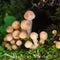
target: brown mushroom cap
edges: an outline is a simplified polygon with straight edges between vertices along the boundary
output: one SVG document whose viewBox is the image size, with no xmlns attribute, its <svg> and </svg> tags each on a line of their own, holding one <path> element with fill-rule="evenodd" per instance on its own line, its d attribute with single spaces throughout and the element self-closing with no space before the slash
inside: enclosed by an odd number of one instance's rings
<svg viewBox="0 0 60 60">
<path fill-rule="evenodd" d="M 31 41 L 26 41 L 24 45 L 26 48 L 31 48 L 33 44 Z"/>
<path fill-rule="evenodd" d="M 57 33 L 57 30 L 53 30 L 52 33 L 54 35 L 58 34 Z"/>
<path fill-rule="evenodd" d="M 9 41 L 13 40 L 12 34 L 7 34 L 6 36 L 6 40 Z"/>
<path fill-rule="evenodd" d="M 15 40 L 11 40 L 10 43 L 11 44 L 15 44 Z"/>
<path fill-rule="evenodd" d="M 22 41 L 21 40 L 17 40 L 16 43 L 17 46 L 21 46 L 22 45 Z"/>
<path fill-rule="evenodd" d="M 20 31 L 19 37 L 22 39 L 28 38 L 28 35 L 26 31 L 22 31 L 21 33 Z"/>
<path fill-rule="evenodd" d="M 41 32 L 40 33 L 40 38 L 41 40 L 45 40 L 49 37 L 48 36 L 47 32 L 43 31 Z"/>
<path fill-rule="evenodd" d="M 60 49 L 60 42 L 56 42 L 56 48 L 59 49 Z"/>
<path fill-rule="evenodd" d="M 13 30 L 12 26 L 8 26 L 7 31 L 6 29 L 7 33 L 12 33 L 13 31 Z"/>
<path fill-rule="evenodd" d="M 20 29 L 20 22 L 18 21 L 16 21 L 12 23 L 13 30 L 14 29 Z"/>
<path fill-rule="evenodd" d="M 38 38 L 38 34 L 36 32 L 32 32 L 30 35 L 30 37 L 33 41 L 34 40 Z"/>
<path fill-rule="evenodd" d="M 16 45 L 12 45 L 12 49 L 15 50 L 18 48 Z"/>
<path fill-rule="evenodd" d="M 11 50 L 11 47 L 9 43 L 6 43 L 5 46 L 8 50 Z"/>
<path fill-rule="evenodd" d="M 29 10 L 30 11 L 26 11 L 24 15 L 24 18 L 27 20 L 32 20 L 36 17 L 35 16 L 34 12 Z"/>
<path fill-rule="evenodd" d="M 15 30 L 12 34 L 13 38 L 15 39 L 19 39 L 20 30 L 19 32 L 19 30 Z"/>
<path fill-rule="evenodd" d="M 40 44 L 44 44 L 45 42 L 45 40 L 40 40 L 39 42 Z"/>
<path fill-rule="evenodd" d="M 21 23 L 21 28 L 24 30 L 29 30 L 31 25 L 30 22 L 31 21 L 25 20 L 24 19 Z"/>
</svg>

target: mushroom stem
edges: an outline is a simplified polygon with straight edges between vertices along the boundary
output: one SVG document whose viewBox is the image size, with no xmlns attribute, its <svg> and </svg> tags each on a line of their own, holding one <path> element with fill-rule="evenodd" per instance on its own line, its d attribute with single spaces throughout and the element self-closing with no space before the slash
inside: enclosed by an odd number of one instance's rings
<svg viewBox="0 0 60 60">
<path fill-rule="evenodd" d="M 33 40 L 34 45 L 38 46 L 38 40 L 36 39 Z"/>
</svg>

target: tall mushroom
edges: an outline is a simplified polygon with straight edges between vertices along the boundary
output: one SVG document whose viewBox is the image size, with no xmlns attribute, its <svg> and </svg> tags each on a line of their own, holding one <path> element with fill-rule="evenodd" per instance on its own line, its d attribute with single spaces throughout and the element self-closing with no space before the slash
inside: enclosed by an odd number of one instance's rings
<svg viewBox="0 0 60 60">
<path fill-rule="evenodd" d="M 40 42 L 39 40 L 40 44 L 44 44 L 46 39 L 48 38 L 48 36 L 47 32 L 44 31 L 40 32 Z"/>
<path fill-rule="evenodd" d="M 33 11 L 29 10 L 25 12 L 24 17 L 26 20 L 33 20 L 35 17 L 35 15 Z"/>
<path fill-rule="evenodd" d="M 34 45 L 33 44 L 33 48 L 37 48 L 39 44 L 38 43 L 38 39 L 37 41 L 38 35 L 36 32 L 32 32 L 30 35 L 30 37 L 33 41 Z"/>
</svg>

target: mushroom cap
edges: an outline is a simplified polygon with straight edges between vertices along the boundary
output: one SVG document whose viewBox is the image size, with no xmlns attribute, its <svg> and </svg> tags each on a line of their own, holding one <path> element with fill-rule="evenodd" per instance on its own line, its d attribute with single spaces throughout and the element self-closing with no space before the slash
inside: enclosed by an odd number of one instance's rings
<svg viewBox="0 0 60 60">
<path fill-rule="evenodd" d="M 6 29 L 7 33 L 12 33 L 13 31 L 13 30 L 12 26 L 8 26 L 7 31 Z"/>
<path fill-rule="evenodd" d="M 17 46 L 21 46 L 22 45 L 22 41 L 21 40 L 17 40 L 16 43 Z"/>
<path fill-rule="evenodd" d="M 18 48 L 16 45 L 12 45 L 12 49 L 15 50 Z"/>
<path fill-rule="evenodd" d="M 32 32 L 30 35 L 30 37 L 33 41 L 34 40 L 38 38 L 38 34 L 36 32 Z"/>
<path fill-rule="evenodd" d="M 33 44 L 31 41 L 26 41 L 24 45 L 26 48 L 31 48 Z"/>
<path fill-rule="evenodd" d="M 21 31 L 19 35 L 20 38 L 23 39 L 27 38 L 28 36 L 27 32 L 25 31 Z"/>
<path fill-rule="evenodd" d="M 59 49 L 60 49 L 60 42 L 56 42 L 56 48 Z"/>
<path fill-rule="evenodd" d="M 15 30 L 12 34 L 13 38 L 15 39 L 19 39 L 20 30 L 19 32 L 19 30 Z"/>
<path fill-rule="evenodd" d="M 57 34 L 57 30 L 52 30 L 52 34 L 55 35 Z"/>
<path fill-rule="evenodd" d="M 35 15 L 33 11 L 29 10 L 25 12 L 24 17 L 26 20 L 33 20 L 35 17 Z"/>
<path fill-rule="evenodd" d="M 11 44 L 15 44 L 15 40 L 11 40 L 10 43 Z"/>
<path fill-rule="evenodd" d="M 6 40 L 9 41 L 13 40 L 12 34 L 7 34 L 6 36 Z"/>
<path fill-rule="evenodd" d="M 5 49 L 6 48 L 9 50 L 11 50 L 11 47 L 9 43 L 6 43 L 5 45 Z"/>
<path fill-rule="evenodd" d="M 4 37 L 4 41 L 7 41 L 6 36 Z"/>
<path fill-rule="evenodd" d="M 20 22 L 18 21 L 14 21 L 12 24 L 13 29 L 20 29 Z"/>
<path fill-rule="evenodd" d="M 21 23 L 21 28 L 24 30 L 29 30 L 31 25 L 30 21 L 26 20 L 23 20 Z"/>
<path fill-rule="evenodd" d="M 41 32 L 40 33 L 40 38 L 41 40 L 45 40 L 49 37 L 48 36 L 47 32 L 43 31 Z"/>
</svg>

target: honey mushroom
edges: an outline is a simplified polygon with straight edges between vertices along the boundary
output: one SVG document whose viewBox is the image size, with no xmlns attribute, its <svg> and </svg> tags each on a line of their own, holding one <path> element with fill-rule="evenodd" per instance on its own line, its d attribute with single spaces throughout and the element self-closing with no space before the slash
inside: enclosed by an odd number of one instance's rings
<svg viewBox="0 0 60 60">
<path fill-rule="evenodd" d="M 36 32 L 32 32 L 30 35 L 30 37 L 33 41 L 34 44 L 33 47 L 30 48 L 34 49 L 37 48 L 39 44 L 38 43 L 38 39 L 37 41 L 38 35 Z"/>
<path fill-rule="evenodd" d="M 8 26 L 7 31 L 6 29 L 7 33 L 12 33 L 13 31 L 13 30 L 12 26 Z"/>
<path fill-rule="evenodd" d="M 60 49 L 60 42 L 58 41 L 54 41 L 55 44 L 57 49 Z"/>
<path fill-rule="evenodd" d="M 55 37 L 57 34 L 57 30 L 52 30 L 52 33 Z"/>
<path fill-rule="evenodd" d="M 13 50 L 15 50 L 19 47 L 15 46 L 17 45 L 13 45 L 11 46 Z"/>
<path fill-rule="evenodd" d="M 16 44 L 19 48 L 22 44 L 22 41 L 21 40 L 17 40 L 16 43 Z"/>
<path fill-rule="evenodd" d="M 33 45 L 34 44 L 30 41 L 26 41 L 24 45 L 26 48 L 31 48 Z"/>
<path fill-rule="evenodd" d="M 39 43 L 42 44 L 44 44 L 46 39 L 48 38 L 48 36 L 47 32 L 43 31 L 41 32 L 40 33 L 40 39 Z"/>
<path fill-rule="evenodd" d="M 21 23 L 21 29 L 25 30 L 29 30 L 31 25 L 30 21 L 26 20 L 23 20 Z"/>
<path fill-rule="evenodd" d="M 20 30 L 19 32 L 19 30 L 15 30 L 12 34 L 13 38 L 15 39 L 19 39 Z"/>
<path fill-rule="evenodd" d="M 11 40 L 10 43 L 11 44 L 15 44 L 15 40 Z"/>
<path fill-rule="evenodd" d="M 29 10 L 25 12 L 24 17 L 26 20 L 33 20 L 35 17 L 35 15 L 33 11 Z"/>
<path fill-rule="evenodd" d="M 20 29 L 20 22 L 18 21 L 14 21 L 12 24 L 13 29 L 17 29 L 15 30 Z"/>
<path fill-rule="evenodd" d="M 8 40 L 10 42 L 12 40 L 13 40 L 12 34 L 7 34 L 5 38 L 7 42 Z"/>
<path fill-rule="evenodd" d="M 21 31 L 19 35 L 20 38 L 23 39 L 28 38 L 28 35 L 26 31 Z"/>
<path fill-rule="evenodd" d="M 4 45 L 8 50 L 12 50 L 11 47 L 12 46 L 8 43 L 4 43 L 6 44 Z"/>
</svg>

